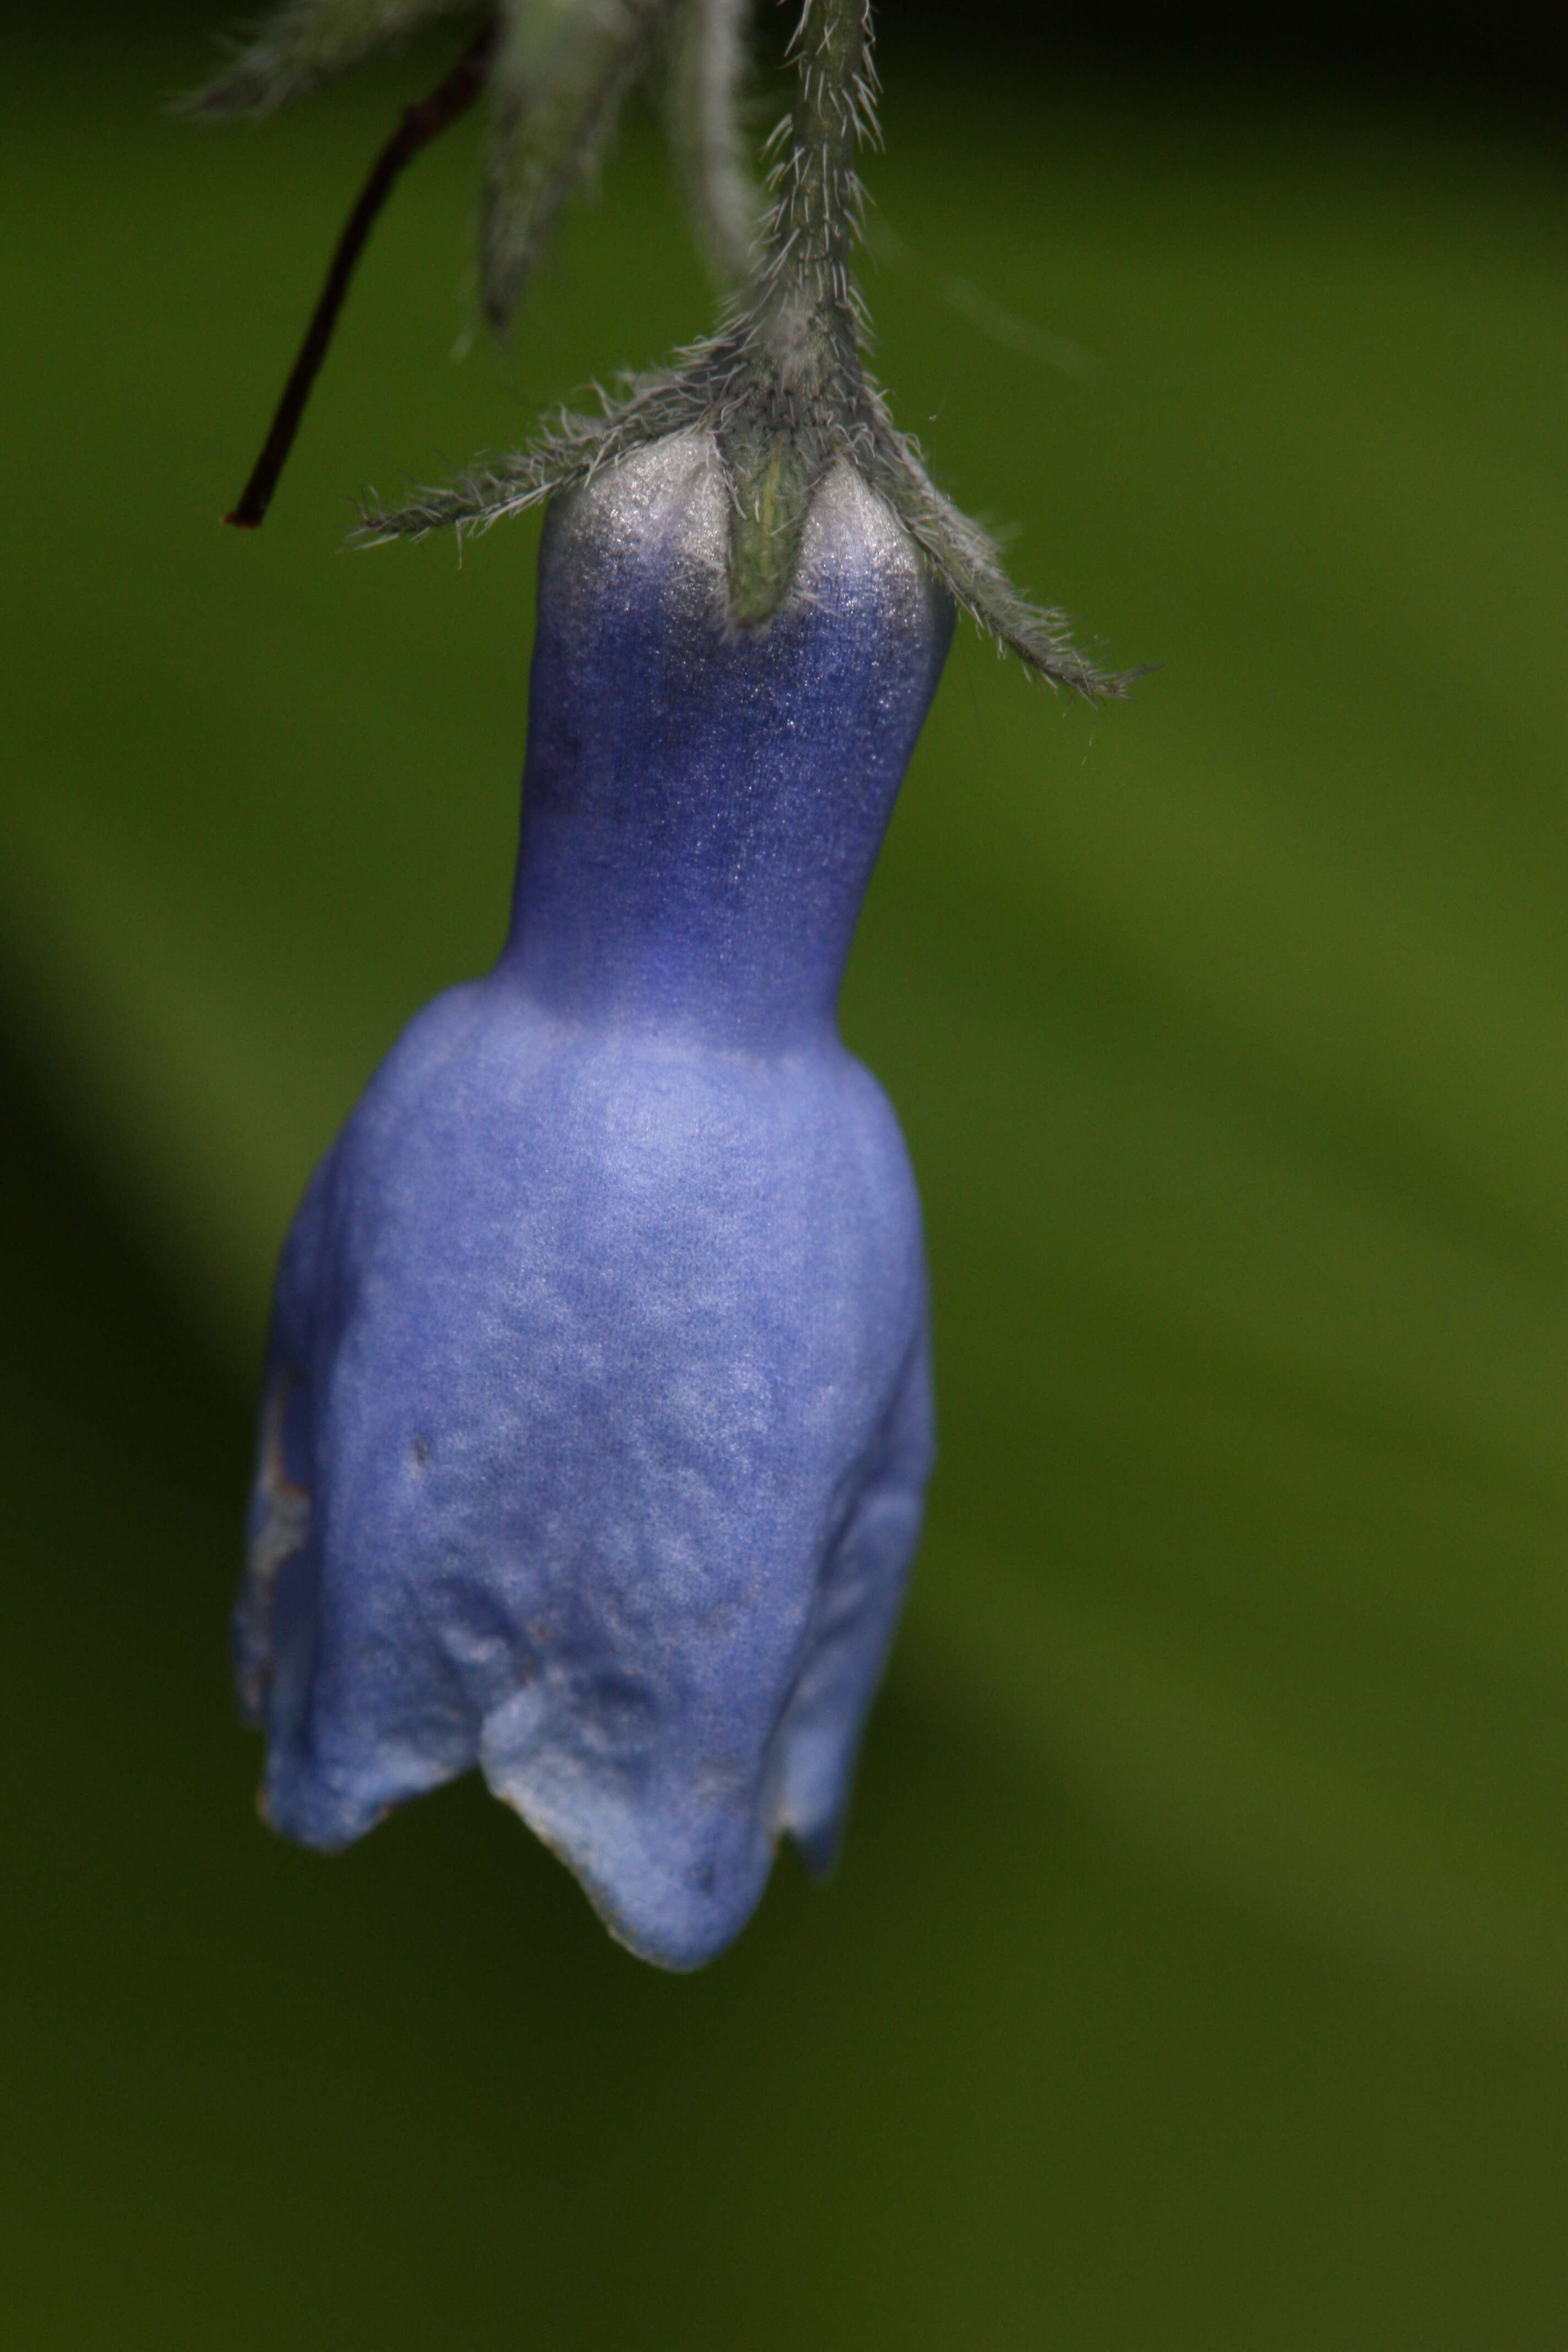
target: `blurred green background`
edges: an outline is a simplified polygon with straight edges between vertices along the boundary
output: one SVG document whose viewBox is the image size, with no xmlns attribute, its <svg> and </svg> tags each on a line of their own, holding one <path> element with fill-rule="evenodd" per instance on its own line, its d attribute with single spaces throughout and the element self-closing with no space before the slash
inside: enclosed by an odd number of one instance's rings
<svg viewBox="0 0 1568 2352">
<path fill-rule="evenodd" d="M 960 640 L 871 895 L 844 1018 L 903 1116 L 929 1212 L 944 1446 L 914 1601 L 873 1730 L 839 1876 L 811 1891 L 788 1859 L 742 1942 L 696 1979 L 664 1979 L 608 1943 L 566 1874 L 470 1781 L 416 1806 L 331 1864 L 285 1847 L 250 1811 L 258 1752 L 231 1717 L 225 1643 L 269 1265 L 303 1178 L 403 1021 L 499 942 L 513 843 L 537 529 L 348 559 L 334 551 L 353 492 L 435 478 L 583 384 L 700 331 L 709 300 L 644 116 L 542 277 L 509 355 L 467 337 L 475 125 L 419 162 L 382 224 L 271 520 L 254 540 L 216 529 L 254 456 L 340 219 L 398 103 L 440 73 L 452 37 L 258 131 L 196 131 L 159 116 L 210 54 L 191 15 L 5 22 L 0 773 L 5 1909 L 0 2031 L 0 2334 L 22 2347 L 1538 2347 L 1562 2339 L 1568 2293 L 1568 1013 L 1567 595 L 1568 198 L 1561 136 L 1504 104 L 1286 76 L 1244 81 L 885 47 L 887 155 L 871 163 L 880 373 L 961 499 L 1018 531 L 1013 564 L 1120 660 L 1163 663 L 1129 707 L 1092 718 Z"/>
</svg>

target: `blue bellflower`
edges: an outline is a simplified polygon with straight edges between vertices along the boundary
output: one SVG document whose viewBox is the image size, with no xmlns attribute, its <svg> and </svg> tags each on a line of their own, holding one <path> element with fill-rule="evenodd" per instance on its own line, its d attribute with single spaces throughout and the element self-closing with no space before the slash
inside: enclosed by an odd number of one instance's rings
<svg viewBox="0 0 1568 2352">
<path fill-rule="evenodd" d="M 642 446 L 551 507 L 542 548 L 518 873 L 510 937 L 492 973 L 439 997 L 401 1036 L 308 1188 L 278 1275 L 247 1580 L 234 1621 L 241 1703 L 269 1737 L 263 1804 L 280 1831 L 323 1850 L 354 1841 L 393 1806 L 474 1766 L 576 1874 L 613 1933 L 649 1960 L 691 1969 L 724 1948 L 754 1910 L 782 1832 L 819 1869 L 834 1856 L 866 1712 L 881 1672 L 916 1545 L 933 1446 L 926 1284 L 916 1191 L 892 1108 L 837 1034 L 836 1003 L 863 893 L 951 639 L 952 602 L 889 509 L 843 460 L 815 488 L 789 593 L 764 628 L 738 629 L 727 614 L 731 493 L 711 437 L 691 429 Z"/>
</svg>

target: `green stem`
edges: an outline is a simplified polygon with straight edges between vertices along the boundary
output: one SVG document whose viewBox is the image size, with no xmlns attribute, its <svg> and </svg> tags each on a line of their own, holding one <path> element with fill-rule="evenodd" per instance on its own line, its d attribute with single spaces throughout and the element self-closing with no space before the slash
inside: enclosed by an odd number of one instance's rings
<svg viewBox="0 0 1568 2352">
<path fill-rule="evenodd" d="M 786 152 L 777 170 L 758 295 L 745 325 L 750 396 L 738 409 L 723 438 L 736 497 L 730 551 L 730 614 L 742 625 L 758 625 L 773 615 L 789 590 L 814 485 L 862 405 L 859 336 L 849 266 L 862 204 L 855 165 L 860 138 L 872 132 L 873 80 L 869 0 L 806 0 L 793 45 L 797 79 Z"/>
<path fill-rule="evenodd" d="M 868 0 L 807 0 L 794 42 L 797 73 L 789 149 L 780 173 L 763 277 L 763 318 L 784 332 L 780 361 L 786 372 L 798 356 L 800 340 L 831 342 L 836 355 L 854 362 L 858 350 L 850 286 L 850 257 L 860 218 L 861 194 L 855 166 L 859 140 L 871 128 L 871 38 Z"/>
</svg>

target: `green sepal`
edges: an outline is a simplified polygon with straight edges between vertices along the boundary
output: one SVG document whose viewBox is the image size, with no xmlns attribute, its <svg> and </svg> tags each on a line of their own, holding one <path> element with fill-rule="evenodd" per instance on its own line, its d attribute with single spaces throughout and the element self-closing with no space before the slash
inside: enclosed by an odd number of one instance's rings
<svg viewBox="0 0 1568 2352">
<path fill-rule="evenodd" d="M 206 117 L 262 117 L 402 39 L 427 22 L 472 12 L 476 0 L 291 0 L 241 46 L 223 71 L 181 104 L 182 112 Z"/>
<path fill-rule="evenodd" d="M 626 97 L 643 71 L 668 0 L 534 0 L 508 13 L 492 74 L 495 125 L 481 202 L 479 235 L 480 289 L 486 315 L 498 329 L 507 322 L 547 241 L 564 200 L 592 172 L 614 127 Z"/>
</svg>

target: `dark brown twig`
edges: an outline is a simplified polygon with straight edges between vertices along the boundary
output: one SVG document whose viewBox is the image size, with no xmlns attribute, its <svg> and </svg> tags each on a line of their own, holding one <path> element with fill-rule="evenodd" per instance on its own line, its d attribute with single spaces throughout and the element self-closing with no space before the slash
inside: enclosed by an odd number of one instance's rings
<svg viewBox="0 0 1568 2352">
<path fill-rule="evenodd" d="M 342 234 L 324 286 L 278 407 L 266 442 L 237 507 L 224 518 L 226 523 L 248 530 L 258 528 L 265 517 L 300 423 L 313 383 L 323 362 L 356 267 L 377 216 L 405 165 L 472 106 L 487 79 L 494 50 L 498 25 L 492 17 L 443 81 L 426 99 L 406 108 L 394 134 L 381 152 Z"/>
</svg>

